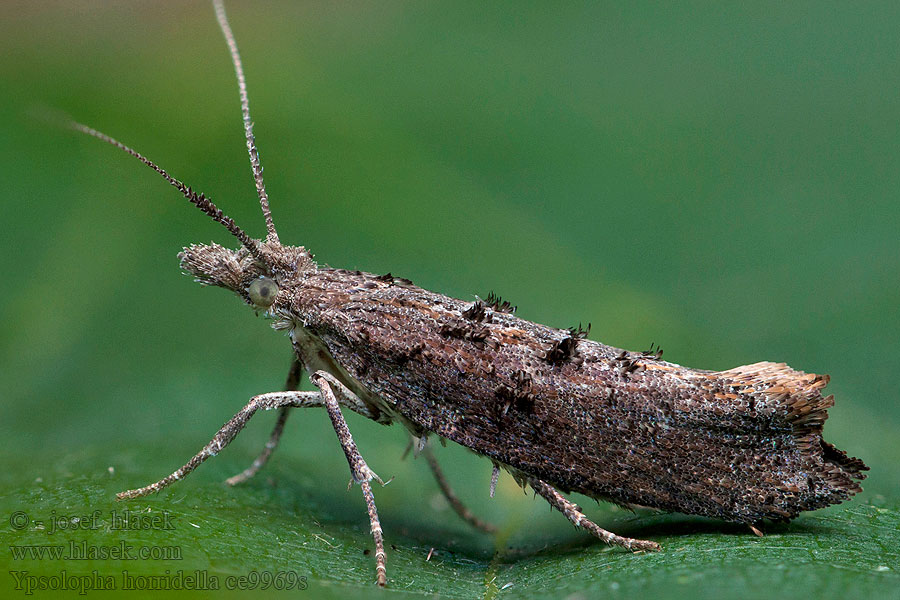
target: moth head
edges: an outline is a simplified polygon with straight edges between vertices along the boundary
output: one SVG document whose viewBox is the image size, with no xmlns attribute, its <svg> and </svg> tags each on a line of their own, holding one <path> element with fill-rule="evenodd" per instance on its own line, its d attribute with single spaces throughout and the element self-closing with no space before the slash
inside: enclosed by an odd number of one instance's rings
<svg viewBox="0 0 900 600">
<path fill-rule="evenodd" d="M 234 292 L 250 305 L 261 310 L 268 310 L 285 295 L 281 293 L 286 290 L 306 272 L 315 268 L 315 264 L 310 253 L 304 247 L 284 246 L 277 242 L 263 242 L 258 241 L 259 252 L 253 254 L 245 246 L 235 250 L 216 244 L 194 244 L 184 248 L 178 256 L 183 270 L 201 284 L 222 287 Z"/>
</svg>

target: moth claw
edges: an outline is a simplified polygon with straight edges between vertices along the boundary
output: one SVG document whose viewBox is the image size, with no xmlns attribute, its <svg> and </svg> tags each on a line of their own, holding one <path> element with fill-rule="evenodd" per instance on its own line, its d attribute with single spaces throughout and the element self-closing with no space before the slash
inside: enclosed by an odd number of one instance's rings
<svg viewBox="0 0 900 600">
<path fill-rule="evenodd" d="M 348 490 L 351 489 L 354 483 L 361 484 L 369 481 L 374 480 L 382 486 L 384 486 L 393 481 L 394 477 L 392 477 L 386 482 L 365 464 L 363 464 L 358 473 L 354 473 L 352 478 L 348 484 Z"/>
</svg>

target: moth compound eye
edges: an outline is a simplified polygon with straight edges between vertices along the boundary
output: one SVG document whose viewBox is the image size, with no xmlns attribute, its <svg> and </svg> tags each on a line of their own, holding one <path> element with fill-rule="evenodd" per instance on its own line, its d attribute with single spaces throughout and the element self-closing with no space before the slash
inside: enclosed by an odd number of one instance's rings
<svg viewBox="0 0 900 600">
<path fill-rule="evenodd" d="M 252 282 L 248 289 L 248 294 L 251 300 L 255 305 L 263 307 L 268 307 L 273 304 L 279 291 L 277 284 L 272 279 L 265 277 L 260 277 Z"/>
</svg>

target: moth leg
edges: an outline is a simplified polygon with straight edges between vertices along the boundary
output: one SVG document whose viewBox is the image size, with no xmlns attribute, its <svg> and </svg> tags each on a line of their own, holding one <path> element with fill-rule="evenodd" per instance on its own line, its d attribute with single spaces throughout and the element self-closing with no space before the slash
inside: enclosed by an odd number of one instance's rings
<svg viewBox="0 0 900 600">
<path fill-rule="evenodd" d="M 376 507 L 370 483 L 373 478 L 381 484 L 381 479 L 370 469 L 358 450 L 342 414 L 332 386 L 340 386 L 339 382 L 329 374 L 323 371 L 317 371 L 309 379 L 320 389 L 322 399 L 349 464 L 353 480 L 361 486 L 367 507 L 370 523 L 370 527 L 375 543 L 375 552 L 377 584 L 382 587 L 387 585 L 383 533 Z"/>
<path fill-rule="evenodd" d="M 500 468 L 495 462 L 493 465 L 489 496 L 493 499 L 500 474 Z"/>
<path fill-rule="evenodd" d="M 322 398 L 318 392 L 306 391 L 284 391 L 264 394 L 253 397 L 245 407 L 224 424 L 213 438 L 204 448 L 177 471 L 157 482 L 147 486 L 122 492 L 116 495 L 118 500 L 136 498 L 157 492 L 187 475 L 208 458 L 215 455 L 229 444 L 243 428 L 252 416 L 260 409 L 268 410 L 276 408 L 289 407 L 319 407 L 323 405 Z"/>
<path fill-rule="evenodd" d="M 291 407 L 285 406 L 280 409 L 277 421 L 264 448 L 250 466 L 240 473 L 226 479 L 227 484 L 233 486 L 240 484 L 253 477 L 268 461 L 279 442 Z M 303 368 L 299 360 L 293 359 L 285 384 L 284 391 L 297 391 L 302 374 Z"/>
<path fill-rule="evenodd" d="M 462 502 L 456 495 L 450 486 L 432 451 L 431 447 L 426 445 L 423 451 L 424 456 L 443 494 L 451 506 L 458 516 L 475 528 L 490 534 L 494 533 L 498 530 L 495 525 L 481 520 L 474 515 Z"/>
<path fill-rule="evenodd" d="M 225 480 L 228 485 L 235 486 L 244 482 L 251 478 L 267 463 L 279 441 L 291 407 L 282 407 L 279 412 L 278 419 L 270 435 L 270 437 L 263 449 L 249 467 L 248 467 L 241 472 Z"/>
<path fill-rule="evenodd" d="M 629 550 L 660 550 L 659 543 L 622 537 L 601 528 L 586 517 L 580 510 L 578 506 L 565 498 L 555 489 L 544 481 L 534 478 L 529 478 L 528 482 L 535 492 L 545 498 L 552 506 L 561 512 L 577 527 L 583 528 L 599 539 L 609 544 L 623 547 Z"/>
<path fill-rule="evenodd" d="M 376 415 L 372 413 L 368 407 L 356 394 L 340 381 L 325 371 L 318 371 L 319 376 L 327 381 L 330 385 L 334 393 L 340 398 L 339 403 L 349 408 L 355 412 L 370 419 L 376 419 Z M 379 483 L 383 484 L 379 479 Z"/>
</svg>

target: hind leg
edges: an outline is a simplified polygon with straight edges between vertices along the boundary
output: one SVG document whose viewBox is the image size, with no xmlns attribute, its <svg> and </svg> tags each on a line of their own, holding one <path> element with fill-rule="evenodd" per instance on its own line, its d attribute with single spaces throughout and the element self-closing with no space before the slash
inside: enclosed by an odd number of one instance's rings
<svg viewBox="0 0 900 600">
<path fill-rule="evenodd" d="M 587 518 L 576 505 L 565 498 L 555 489 L 544 481 L 531 477 L 528 482 L 535 492 L 543 497 L 555 508 L 564 514 L 576 527 L 583 528 L 599 539 L 611 545 L 620 546 L 629 550 L 660 550 L 659 543 L 622 537 L 601 528 Z"/>
</svg>

